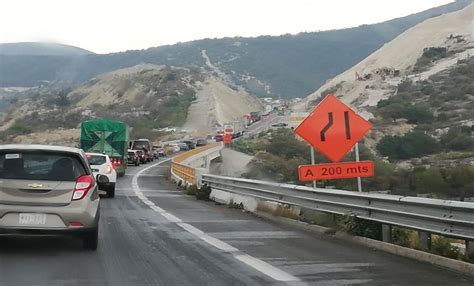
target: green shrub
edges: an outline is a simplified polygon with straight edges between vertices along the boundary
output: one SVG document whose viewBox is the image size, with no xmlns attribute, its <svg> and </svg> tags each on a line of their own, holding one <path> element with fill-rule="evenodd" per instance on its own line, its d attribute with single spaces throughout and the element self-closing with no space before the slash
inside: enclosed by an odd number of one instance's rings
<svg viewBox="0 0 474 286">
<path fill-rule="evenodd" d="M 47 99 L 47 101 L 49 104 L 53 104 L 58 106 L 61 107 L 66 107 L 70 105 L 71 103 L 71 101 L 68 96 L 72 89 L 70 88 L 60 89 L 56 94 L 51 94 L 49 99 Z"/>
<path fill-rule="evenodd" d="M 33 130 L 31 127 L 24 123 L 20 121 L 16 121 L 7 131 L 7 134 L 10 135 L 24 135 L 29 134 L 33 132 Z"/>
<path fill-rule="evenodd" d="M 433 62 L 440 59 L 444 58 L 448 56 L 448 52 L 446 47 L 428 47 L 430 48 L 425 48 L 422 55 L 417 61 L 415 65 L 414 70 L 415 72 L 419 72 L 424 70 Z"/>
<path fill-rule="evenodd" d="M 402 81 L 397 87 L 399 93 L 406 92 L 412 90 L 413 86 L 413 82 L 412 81 L 407 79 L 407 80 Z"/>
<path fill-rule="evenodd" d="M 382 228 L 381 223 L 365 220 L 358 218 L 354 216 L 341 216 L 339 219 L 344 231 L 352 234 L 369 238 L 378 240 L 382 240 Z"/>
<path fill-rule="evenodd" d="M 307 144 L 299 140 L 297 140 L 292 130 L 284 128 L 280 128 L 272 132 L 272 136 L 269 140 L 269 144 L 265 148 L 266 151 L 273 155 L 281 157 L 287 159 L 298 157 L 305 157 L 309 156 L 310 149 Z"/>
<path fill-rule="evenodd" d="M 259 179 L 268 180 L 273 180 L 281 182 L 286 182 L 293 181 L 294 177 L 291 173 L 291 167 L 286 160 L 280 157 L 271 154 L 267 152 L 258 152 L 253 159 L 249 162 L 248 167 L 248 171 L 242 175 L 247 178 Z"/>
<path fill-rule="evenodd" d="M 432 113 L 429 109 L 428 107 L 419 105 L 408 105 L 403 108 L 401 112 L 402 112 L 401 117 L 407 119 L 407 122 L 412 124 L 423 123 L 431 123 L 434 119 L 434 117 Z"/>
<path fill-rule="evenodd" d="M 206 201 L 210 200 L 210 194 L 212 190 L 211 187 L 207 186 L 204 186 L 199 189 L 196 189 L 196 198 L 199 200 L 206 200 Z"/>
<path fill-rule="evenodd" d="M 395 244 L 406 247 L 415 248 L 418 244 L 418 236 L 416 231 L 402 228 L 398 227 L 392 227 L 392 242 Z"/>
<path fill-rule="evenodd" d="M 177 76 L 177 75 L 176 71 L 170 70 L 165 74 L 164 79 L 166 81 L 172 81 L 176 80 Z"/>
<path fill-rule="evenodd" d="M 432 154 L 439 150 L 439 145 L 437 141 L 430 136 L 418 131 L 414 131 L 402 136 L 390 136 L 390 135 L 383 137 L 377 145 L 377 150 L 384 156 L 388 156 L 390 160 L 403 159 L 407 159 L 411 158 L 420 157 L 426 155 Z"/>
<path fill-rule="evenodd" d="M 198 189 L 196 185 L 190 185 L 192 186 L 188 186 L 185 190 L 185 193 L 188 195 L 192 196 L 196 196 L 198 191 Z"/>
<path fill-rule="evenodd" d="M 449 120 L 449 116 L 445 113 L 439 113 L 437 117 L 437 121 L 441 122 L 445 122 Z"/>
<path fill-rule="evenodd" d="M 458 166 L 443 170 L 444 172 L 444 176 L 447 182 L 450 186 L 450 193 L 452 196 L 456 196 L 460 197 L 461 201 L 463 201 L 465 197 L 474 196 L 474 166 L 466 165 Z"/>
<path fill-rule="evenodd" d="M 468 150 L 474 150 L 474 139 L 472 136 L 472 131 L 470 127 L 466 126 L 461 126 L 459 127 L 454 127 L 450 128 L 446 134 L 441 137 L 440 142 L 447 150 L 463 151 Z"/>
<path fill-rule="evenodd" d="M 254 155 L 257 150 L 257 145 L 255 142 L 248 140 L 238 140 L 233 142 L 232 147 L 234 150 L 247 154 Z"/>
<path fill-rule="evenodd" d="M 414 124 L 421 123 L 431 123 L 434 119 L 434 117 L 428 106 L 417 104 L 411 104 L 408 100 L 403 97 L 396 97 L 380 101 L 377 106 L 379 112 L 382 117 L 386 119 L 390 118 L 395 121 L 396 119 L 403 118 L 407 119 L 408 123 Z"/>
<path fill-rule="evenodd" d="M 444 178 L 442 173 L 440 169 L 436 168 L 430 168 L 430 169 L 414 172 L 412 176 L 413 176 L 411 183 L 413 188 L 418 192 L 429 193 L 440 193 L 448 189 L 449 189 L 449 185 Z"/>
<path fill-rule="evenodd" d="M 434 93 L 435 89 L 432 84 L 425 84 L 427 85 L 423 85 L 422 89 L 421 87 L 421 92 L 426 95 L 430 95 Z"/>
<path fill-rule="evenodd" d="M 468 253 L 470 254 L 465 254 L 463 258 L 463 260 L 470 263 L 474 263 L 474 253 Z"/>
<path fill-rule="evenodd" d="M 460 252 L 458 248 L 454 246 L 451 245 L 452 242 L 455 242 L 455 240 L 440 236 L 434 235 L 432 235 L 431 244 L 431 252 L 432 252 L 439 255 L 450 258 L 457 259 L 460 257 Z"/>
</svg>

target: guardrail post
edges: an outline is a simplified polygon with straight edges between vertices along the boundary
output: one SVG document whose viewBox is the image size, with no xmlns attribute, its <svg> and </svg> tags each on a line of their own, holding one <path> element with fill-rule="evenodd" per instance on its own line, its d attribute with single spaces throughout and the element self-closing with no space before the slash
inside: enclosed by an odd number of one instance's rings
<svg viewBox="0 0 474 286">
<path fill-rule="evenodd" d="M 392 225 L 382 224 L 382 239 L 384 242 L 391 243 L 392 241 Z"/>
<path fill-rule="evenodd" d="M 204 157 L 205 162 L 205 166 L 203 166 L 207 169 L 209 169 L 211 164 L 210 159 L 209 160 L 210 156 L 208 155 Z"/>
<path fill-rule="evenodd" d="M 427 251 L 431 249 L 431 234 L 427 232 L 422 231 L 418 231 L 419 241 L 419 248 L 422 250 Z"/>
<path fill-rule="evenodd" d="M 474 257 L 474 240 L 472 241 L 466 240 L 465 243 L 466 248 L 465 253 L 466 256 L 470 256 L 473 255 Z"/>
<path fill-rule="evenodd" d="M 196 184 L 197 188 L 201 188 L 202 186 L 202 178 L 203 174 L 207 173 L 207 169 L 201 168 L 196 168 L 195 170 L 196 180 Z"/>
</svg>

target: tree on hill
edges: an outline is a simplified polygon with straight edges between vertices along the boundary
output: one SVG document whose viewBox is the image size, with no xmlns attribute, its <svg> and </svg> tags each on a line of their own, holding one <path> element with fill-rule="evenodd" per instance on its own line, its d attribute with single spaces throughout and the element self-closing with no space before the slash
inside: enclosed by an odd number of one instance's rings
<svg viewBox="0 0 474 286">
<path fill-rule="evenodd" d="M 414 131 L 402 136 L 390 136 L 390 135 L 383 137 L 377 145 L 377 150 L 384 156 L 388 156 L 390 160 L 404 159 L 408 159 L 427 155 L 432 154 L 439 150 L 439 144 L 434 138 L 419 131 Z"/>
<path fill-rule="evenodd" d="M 446 134 L 442 136 L 440 141 L 443 146 L 448 150 L 462 151 L 469 150 L 474 150 L 474 139 L 472 136 L 472 129 L 467 126 L 462 126 L 460 127 L 454 127 L 450 128 Z"/>
</svg>

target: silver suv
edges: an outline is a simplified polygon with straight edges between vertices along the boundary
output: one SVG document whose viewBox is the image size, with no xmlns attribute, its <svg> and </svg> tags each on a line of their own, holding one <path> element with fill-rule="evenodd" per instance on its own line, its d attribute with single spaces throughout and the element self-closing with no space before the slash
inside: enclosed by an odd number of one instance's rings
<svg viewBox="0 0 474 286">
<path fill-rule="evenodd" d="M 99 197 L 96 179 L 103 183 L 108 178 L 100 175 L 94 178 L 84 152 L 80 149 L 65 147 L 38 145 L 0 145 L 0 234 L 72 234 L 80 236 L 83 240 L 84 248 L 93 250 L 97 249 L 98 244 L 99 208 Z"/>
</svg>

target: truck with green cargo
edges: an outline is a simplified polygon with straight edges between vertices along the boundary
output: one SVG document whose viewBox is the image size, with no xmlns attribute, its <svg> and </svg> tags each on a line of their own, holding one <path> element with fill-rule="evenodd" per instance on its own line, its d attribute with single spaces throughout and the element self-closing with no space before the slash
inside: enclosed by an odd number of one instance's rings
<svg viewBox="0 0 474 286">
<path fill-rule="evenodd" d="M 100 153 L 108 155 L 112 162 L 112 164 L 118 175 L 120 177 L 124 175 L 126 171 L 127 165 L 129 134 L 128 125 L 122 122 L 113 120 L 89 120 L 81 123 L 81 129 L 80 146 L 85 152 L 96 153 Z"/>
</svg>

